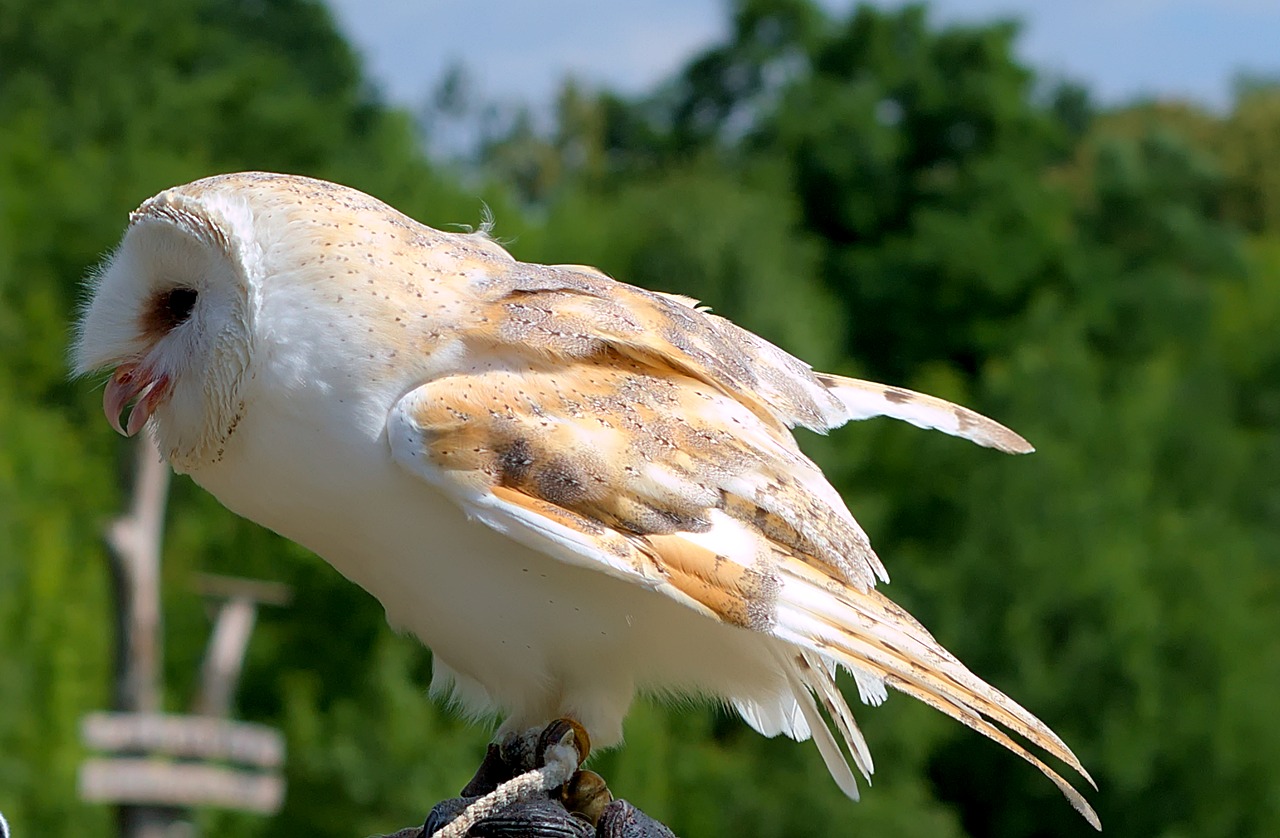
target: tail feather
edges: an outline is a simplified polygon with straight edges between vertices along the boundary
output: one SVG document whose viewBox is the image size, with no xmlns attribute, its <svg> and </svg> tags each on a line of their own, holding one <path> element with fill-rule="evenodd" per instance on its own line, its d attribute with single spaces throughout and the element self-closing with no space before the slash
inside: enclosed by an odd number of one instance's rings
<svg viewBox="0 0 1280 838">
<path fill-rule="evenodd" d="M 800 562 L 783 562 L 785 594 L 780 599 L 774 634 L 819 655 L 882 678 L 888 685 L 917 698 L 1005 746 L 1041 770 L 1089 822 L 1100 829 L 1097 817 L 1083 797 L 1054 770 L 992 723 L 1008 728 L 1069 765 L 1096 788 L 1091 777 L 1063 741 L 1031 713 L 972 673 L 940 645 L 915 619 L 875 590 L 860 591 L 844 585 L 835 590 L 829 578 L 821 577 Z M 861 737 L 840 729 L 852 752 Z M 843 715 L 827 707 L 839 726 Z"/>
<path fill-rule="evenodd" d="M 797 741 L 807 741 L 811 735 L 807 722 L 798 705 L 798 701 L 789 693 L 774 700 L 751 700 L 739 699 L 732 702 L 734 708 L 747 724 L 764 736 L 773 737 L 781 734 Z"/>
<path fill-rule="evenodd" d="M 855 763 L 866 780 L 870 783 L 874 765 L 867 743 L 846 702 L 835 683 L 835 666 L 826 662 L 813 652 L 802 652 L 796 660 L 804 681 L 821 703 L 848 746 Z"/>
<path fill-rule="evenodd" d="M 845 586 L 839 594 L 833 595 L 828 580 L 821 590 L 812 590 L 814 572 L 797 562 L 787 562 L 786 570 L 799 585 L 781 608 L 795 614 L 795 623 L 809 626 L 814 639 L 832 647 L 831 652 L 857 651 L 859 655 L 851 664 L 874 663 L 873 672 L 886 668 L 902 677 L 916 679 L 945 694 L 958 690 L 988 707 L 986 714 L 1023 736 L 1037 742 L 1093 783 L 1083 766 L 1063 741 L 1046 725 L 1011 699 L 972 673 L 953 655 L 940 645 L 922 625 L 884 595 L 874 590 L 861 591 Z"/>
<path fill-rule="evenodd" d="M 980 732 L 1019 756 L 1038 769 L 1055 784 L 1077 811 L 1097 830 L 1101 830 L 1100 819 L 1080 793 L 1056 772 L 1035 755 L 981 716 L 982 710 L 976 710 L 964 703 L 950 700 L 946 696 L 940 695 L 899 678 L 886 671 L 885 678 L 889 684 L 953 718 L 974 730 Z M 1091 778 L 1081 773 L 1093 785 Z"/>
<path fill-rule="evenodd" d="M 879 706 L 887 700 L 887 691 L 883 679 L 873 674 L 859 668 L 854 668 L 852 671 L 861 701 L 866 704 L 873 706 Z"/>
<path fill-rule="evenodd" d="M 844 794 L 854 801 L 861 799 L 857 783 L 843 751 L 838 744 L 820 713 L 815 702 L 813 694 L 794 665 L 786 665 L 784 669 L 799 707 L 806 719 L 814 742 L 831 776 Z"/>
</svg>

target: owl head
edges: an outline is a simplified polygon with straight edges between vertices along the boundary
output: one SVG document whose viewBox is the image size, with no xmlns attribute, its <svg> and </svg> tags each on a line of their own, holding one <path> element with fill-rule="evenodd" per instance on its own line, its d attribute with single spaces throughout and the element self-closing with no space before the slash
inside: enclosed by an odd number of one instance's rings
<svg viewBox="0 0 1280 838">
<path fill-rule="evenodd" d="M 82 310 L 71 355 L 76 374 L 110 368 L 102 405 L 110 423 L 120 433 L 131 436 L 151 421 L 161 450 L 176 467 L 191 466 L 214 455 L 235 427 L 243 408 L 239 395 L 250 368 L 253 329 L 256 244 L 248 205 L 228 193 L 202 188 L 202 181 L 155 195 L 133 213 L 121 244 L 89 278 L 90 297 Z M 130 402 L 135 402 L 122 426 L 119 416 Z"/>
</svg>

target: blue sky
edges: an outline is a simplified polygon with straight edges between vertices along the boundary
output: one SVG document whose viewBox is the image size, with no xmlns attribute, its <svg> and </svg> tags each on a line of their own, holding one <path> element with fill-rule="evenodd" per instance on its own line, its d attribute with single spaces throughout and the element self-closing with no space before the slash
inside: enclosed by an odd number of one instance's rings
<svg viewBox="0 0 1280 838">
<path fill-rule="evenodd" d="M 365 58 L 369 71 L 391 100 L 412 106 L 422 101 L 448 65 L 464 61 L 483 92 L 490 97 L 546 102 L 566 74 L 629 92 L 640 91 L 672 72 L 690 55 L 725 35 L 725 0 L 479 0 L 328 0 L 345 32 Z M 1220 108 L 1229 102 L 1231 77 L 1239 70 L 1280 75 L 1280 0 L 938 0 L 931 4 L 936 20 L 978 21 L 1015 16 L 1025 22 L 1018 52 L 1035 68 L 1085 82 L 1102 102 L 1113 103 L 1148 95 L 1188 97 Z M 823 0 L 828 8 L 841 13 L 854 4 L 845 0 Z"/>
</svg>

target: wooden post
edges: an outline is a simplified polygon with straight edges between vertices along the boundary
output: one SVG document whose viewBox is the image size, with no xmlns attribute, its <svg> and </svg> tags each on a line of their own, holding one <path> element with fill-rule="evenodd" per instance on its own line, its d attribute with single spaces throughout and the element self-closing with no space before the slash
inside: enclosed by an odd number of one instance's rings
<svg viewBox="0 0 1280 838">
<path fill-rule="evenodd" d="M 149 432 L 139 437 L 131 503 L 127 513 L 111 523 L 106 533 L 117 609 L 115 703 L 121 711 L 158 712 L 161 702 L 161 616 L 159 590 L 160 553 L 170 471 L 161 459 Z"/>
<path fill-rule="evenodd" d="M 114 714 L 91 714 L 83 720 L 82 736 L 91 749 L 108 752 L 83 761 L 79 776 L 81 799 L 116 804 L 120 838 L 184 838 L 195 834 L 189 811 L 204 805 L 270 814 L 282 806 L 285 785 L 279 769 L 284 757 L 284 742 L 278 731 L 229 719 L 258 605 L 285 605 L 291 590 L 282 584 L 207 575 L 197 578 L 197 588 L 206 595 L 222 599 L 201 671 L 201 681 L 192 716 L 164 715 L 161 636 L 160 568 L 164 518 L 170 474 L 149 432 L 139 438 L 129 509 L 106 529 L 115 608 L 115 649 Z"/>
<path fill-rule="evenodd" d="M 122 712 L 155 713 L 161 710 L 163 692 L 162 685 L 161 611 L 159 577 L 163 527 L 170 473 L 160 456 L 149 429 L 138 438 L 131 504 L 127 513 L 111 523 L 106 533 L 116 610 L 115 708 Z M 180 813 L 164 806 L 120 805 L 118 812 L 120 838 L 169 838 Z"/>
<path fill-rule="evenodd" d="M 285 605 L 291 597 L 291 591 L 283 584 L 202 574 L 196 580 L 197 591 L 207 596 L 222 598 L 201 669 L 200 685 L 192 710 L 195 714 L 229 718 L 249 639 L 256 621 L 258 604 Z"/>
</svg>

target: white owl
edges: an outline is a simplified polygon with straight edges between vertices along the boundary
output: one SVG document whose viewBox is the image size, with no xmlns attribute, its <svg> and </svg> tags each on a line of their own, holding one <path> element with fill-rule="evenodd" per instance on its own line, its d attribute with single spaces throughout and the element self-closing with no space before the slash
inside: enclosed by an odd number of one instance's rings
<svg viewBox="0 0 1280 838">
<path fill-rule="evenodd" d="M 165 458 L 234 511 L 309 548 L 381 601 L 391 624 L 420 638 L 434 652 L 433 690 L 451 695 L 473 712 L 502 714 L 504 732 L 574 718 L 602 745 L 619 742 L 627 709 L 637 692 L 711 697 L 729 703 L 758 732 L 814 740 L 839 788 L 855 799 L 858 788 L 847 758 L 869 779 L 872 757 L 833 676 L 840 667 L 851 671 L 863 702 L 880 704 L 888 686 L 914 696 L 1004 745 L 1043 771 L 1096 827 L 1094 811 L 1069 784 L 1005 731 L 1013 731 L 1089 778 L 1067 746 L 1034 716 L 966 669 L 915 620 L 874 587 L 888 576 L 861 529 L 817 466 L 801 453 L 789 429 L 798 424 L 821 431 L 870 416 L 890 416 L 1013 453 L 1032 450 L 1016 433 L 964 408 L 914 392 L 822 373 L 683 297 L 653 293 L 612 280 L 593 268 L 520 263 L 484 234 L 440 233 L 353 189 L 302 177 L 246 172 L 210 178 L 161 192 L 134 212 L 122 243 L 96 277 L 74 351 L 78 371 L 112 368 L 103 407 L 117 429 L 122 408 L 137 399 L 123 431 L 132 434 L 150 420 Z"/>
</svg>

